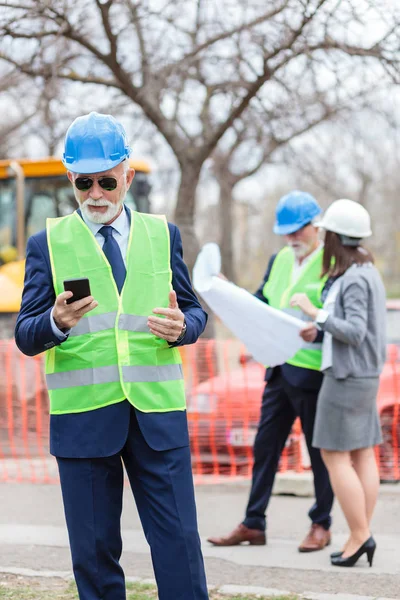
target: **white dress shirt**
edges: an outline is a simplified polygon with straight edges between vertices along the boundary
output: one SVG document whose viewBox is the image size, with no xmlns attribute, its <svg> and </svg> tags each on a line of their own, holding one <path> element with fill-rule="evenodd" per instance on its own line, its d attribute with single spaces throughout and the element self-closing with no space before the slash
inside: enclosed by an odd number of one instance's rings
<svg viewBox="0 0 400 600">
<path fill-rule="evenodd" d="M 127 246 L 128 247 L 130 229 L 130 225 L 126 210 L 123 209 L 120 215 L 113 221 L 111 225 L 114 229 L 112 233 L 113 237 L 117 242 L 120 248 L 122 256 L 126 267 Z M 103 247 L 105 240 L 104 236 L 98 232 L 105 225 L 94 223 L 88 220 L 85 214 L 82 213 L 83 219 L 85 223 L 91 231 L 100 247 Z"/>
<path fill-rule="evenodd" d="M 341 282 L 341 278 L 338 278 L 332 285 L 328 293 L 324 303 L 323 308 L 319 310 L 315 321 L 317 326 L 324 323 L 328 318 L 329 316 L 334 314 L 336 298 L 337 298 L 340 288 Z M 321 371 L 324 371 L 332 366 L 332 336 L 329 332 L 325 331 L 322 346 L 322 356 Z"/>
</svg>

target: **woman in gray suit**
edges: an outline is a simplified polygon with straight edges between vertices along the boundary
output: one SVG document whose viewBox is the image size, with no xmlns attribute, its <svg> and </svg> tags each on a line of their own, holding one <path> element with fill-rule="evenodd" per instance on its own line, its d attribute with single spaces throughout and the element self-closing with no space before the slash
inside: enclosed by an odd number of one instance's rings
<svg viewBox="0 0 400 600">
<path fill-rule="evenodd" d="M 324 378 L 318 400 L 313 440 L 313 445 L 320 449 L 329 473 L 332 487 L 346 518 L 351 533 L 342 551 L 331 554 L 331 563 L 336 566 L 352 567 L 362 555 L 366 554 L 371 567 L 376 546 L 370 531 L 370 523 L 379 490 L 379 475 L 373 447 L 382 441 L 376 401 L 380 376 L 385 360 L 386 347 L 385 330 L 385 289 L 370 252 L 361 245 L 362 239 L 371 236 L 370 215 L 361 205 L 350 200 L 341 199 L 333 202 L 318 225 L 326 231 L 323 262 L 323 275 L 328 277 L 322 296 L 323 309 L 316 308 L 305 294 L 295 294 L 291 301 L 293 306 L 298 306 L 312 321 L 302 330 L 301 335 L 305 341 L 314 341 L 319 328 L 324 331 L 322 366 Z"/>
</svg>

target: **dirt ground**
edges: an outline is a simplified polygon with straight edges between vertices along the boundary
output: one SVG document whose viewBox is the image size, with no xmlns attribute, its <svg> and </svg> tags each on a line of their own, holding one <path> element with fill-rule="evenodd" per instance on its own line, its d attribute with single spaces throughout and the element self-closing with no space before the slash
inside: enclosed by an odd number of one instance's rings
<svg viewBox="0 0 400 600">
<path fill-rule="evenodd" d="M 75 600 L 78 598 L 74 584 L 61 578 L 42 578 L 38 577 L 32 578 L 3 574 L 0 573 L 0 600 Z M 154 585 L 143 583 L 127 583 L 127 600 L 157 600 L 157 595 Z M 230 596 L 230 600 L 253 600 L 257 598 L 261 600 L 271 600 L 272 598 L 257 596 L 245 596 Z M 223 596 L 216 591 L 210 592 L 210 600 L 218 600 L 227 599 L 226 595 Z M 297 600 L 297 595 L 289 596 L 276 596 L 272 599 L 274 600 Z"/>
</svg>

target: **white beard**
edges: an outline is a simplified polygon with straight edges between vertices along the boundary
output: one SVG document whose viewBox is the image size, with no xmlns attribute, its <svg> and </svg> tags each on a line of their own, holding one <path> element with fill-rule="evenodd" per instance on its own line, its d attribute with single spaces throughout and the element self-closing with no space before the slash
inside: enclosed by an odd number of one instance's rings
<svg viewBox="0 0 400 600">
<path fill-rule="evenodd" d="M 289 245 L 292 249 L 297 259 L 302 259 L 310 253 L 310 249 L 309 246 L 299 241 L 296 245 L 292 245 L 289 241 Z"/>
<path fill-rule="evenodd" d="M 104 199 L 96 200 L 89 198 L 80 205 L 82 212 L 88 220 L 94 223 L 99 224 L 103 224 L 107 223 L 116 217 L 116 216 L 120 211 L 123 200 L 122 202 L 121 200 L 116 204 Z M 106 206 L 109 208 L 103 213 L 95 212 L 90 209 L 90 205 L 95 206 Z"/>
<path fill-rule="evenodd" d="M 100 224 L 104 224 L 109 222 L 117 216 L 125 199 L 126 193 L 127 191 L 125 181 L 122 186 L 119 201 L 115 204 L 103 198 L 95 200 L 90 197 L 81 204 L 75 189 L 75 197 L 83 213 L 87 219 L 93 223 Z M 105 213 L 99 213 L 91 210 L 89 205 L 96 206 L 107 206 L 108 208 Z"/>
</svg>

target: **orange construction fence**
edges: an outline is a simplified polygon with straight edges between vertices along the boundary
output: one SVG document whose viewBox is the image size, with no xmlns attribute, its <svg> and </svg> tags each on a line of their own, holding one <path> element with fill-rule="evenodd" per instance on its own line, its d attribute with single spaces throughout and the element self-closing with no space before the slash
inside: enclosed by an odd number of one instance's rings
<svg viewBox="0 0 400 600">
<path fill-rule="evenodd" d="M 240 343 L 234 340 L 200 340 L 196 345 L 181 348 L 187 390 L 188 416 L 194 477 L 199 484 L 235 478 L 250 478 L 252 465 L 252 448 L 257 429 L 264 383 L 264 368 L 249 358 Z M 42 357 L 26 357 L 19 352 L 12 340 L 0 340 L 0 446 L 0 481 L 58 483 L 56 461 L 49 455 L 48 444 L 49 415 Z M 400 417 L 399 413 L 400 395 L 400 351 L 394 346 L 389 348 L 387 363 L 382 374 L 378 402 L 384 442 L 375 450 L 382 481 L 395 482 L 400 481 Z M 296 420 L 283 452 L 279 466 L 280 471 L 302 472 L 310 468 L 309 457 L 299 421 Z"/>
</svg>

